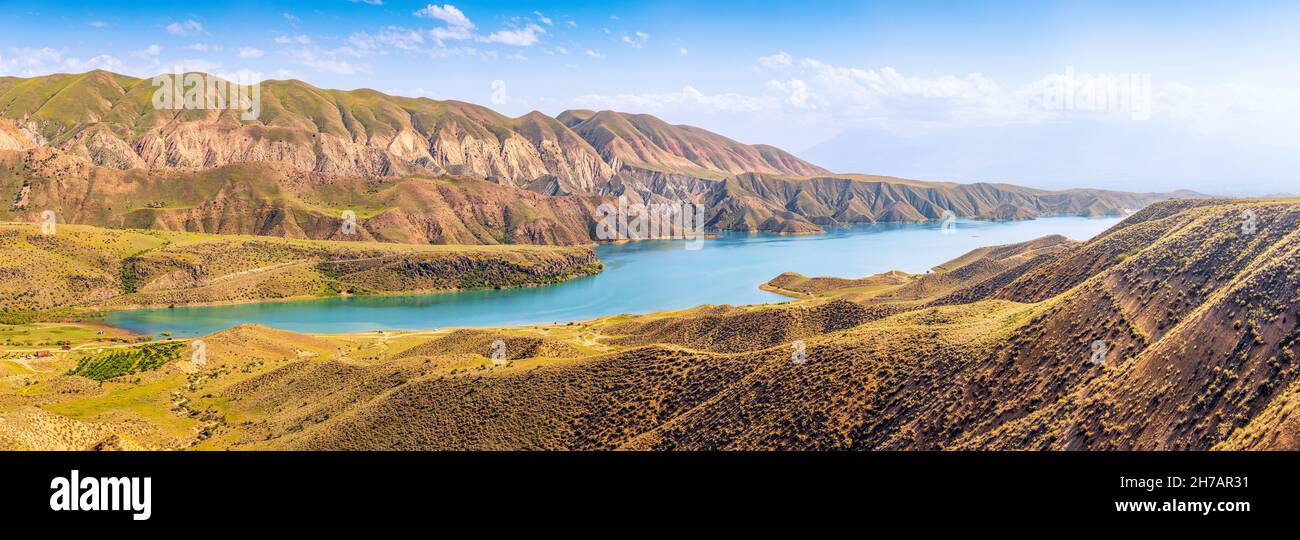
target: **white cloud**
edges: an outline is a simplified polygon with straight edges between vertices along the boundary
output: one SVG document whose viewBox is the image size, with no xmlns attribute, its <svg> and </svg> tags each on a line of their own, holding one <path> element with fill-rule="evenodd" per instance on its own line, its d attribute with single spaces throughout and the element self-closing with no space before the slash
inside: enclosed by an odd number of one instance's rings
<svg viewBox="0 0 1300 540">
<path fill-rule="evenodd" d="M 788 81 L 769 81 L 766 86 L 770 90 L 785 95 L 787 102 L 797 108 L 801 109 L 816 108 L 808 103 L 808 86 L 806 82 L 799 79 L 792 79 Z"/>
<path fill-rule="evenodd" d="M 109 25 L 105 21 L 99 20 L 94 20 L 87 23 L 90 26 L 94 28 L 105 28 Z"/>
<path fill-rule="evenodd" d="M 633 36 L 625 35 L 621 38 L 623 42 L 635 48 L 642 48 L 644 44 L 648 41 L 650 36 L 647 33 L 638 31 Z"/>
<path fill-rule="evenodd" d="M 292 25 L 296 27 L 299 22 L 301 22 L 300 18 L 292 14 L 287 12 L 283 12 L 282 17 Z"/>
<path fill-rule="evenodd" d="M 444 22 L 446 26 L 429 29 L 427 34 L 440 46 L 445 46 L 446 41 L 473 41 L 523 47 L 531 46 L 539 42 L 542 35 L 548 33 L 542 26 L 532 23 L 519 27 L 501 29 L 486 35 L 478 34 L 476 25 L 456 6 L 449 4 L 429 4 L 424 8 L 413 13 L 416 17 L 432 19 Z M 535 12 L 546 25 L 554 24 L 551 20 Z"/>
<path fill-rule="evenodd" d="M 151 44 L 144 49 L 129 53 L 133 56 L 144 58 L 156 58 L 162 53 L 162 47 L 156 44 Z"/>
<path fill-rule="evenodd" d="M 549 18 L 544 15 L 539 11 L 533 11 L 534 15 L 537 16 L 539 21 L 546 25 L 550 26 L 554 24 L 553 20 Z"/>
<path fill-rule="evenodd" d="M 962 125 L 1016 121 L 1036 121 L 1043 118 L 1043 114 L 1022 89 L 1003 86 L 979 73 L 925 77 L 906 76 L 893 68 L 866 69 L 832 65 L 813 59 L 803 59 L 797 62 L 784 53 L 758 60 L 762 66 L 796 70 L 799 75 L 783 80 L 768 81 L 766 89 L 780 97 L 782 103 L 796 113 L 815 114 L 819 120 L 829 122 L 858 122 L 875 126 L 886 125 Z"/>
<path fill-rule="evenodd" d="M 687 99 L 689 92 L 643 96 L 617 96 L 613 104 L 656 107 L 663 112 L 678 111 L 688 105 L 700 110 L 723 110 L 720 105 L 761 104 L 764 120 L 738 113 L 730 122 L 737 124 L 768 122 L 773 126 L 796 126 L 812 136 L 854 129 L 878 129 L 906 138 L 958 129 L 992 129 L 1002 126 L 1095 122 L 1125 123 L 1148 122 L 1259 147 L 1300 147 L 1300 133 L 1292 128 L 1300 119 L 1300 90 L 1241 84 L 1228 84 L 1194 87 L 1171 81 L 1152 81 L 1139 74 L 1048 74 L 1038 80 L 1026 82 L 1000 82 L 980 73 L 912 76 L 891 67 L 865 68 L 836 65 L 813 59 L 796 59 L 785 52 L 758 59 L 759 70 L 782 70 L 786 75 L 771 79 L 750 94 L 727 94 L 727 100 Z M 1075 103 L 1066 107 L 1051 106 L 1044 98 L 1046 89 L 1061 84 L 1061 78 L 1073 77 Z M 1111 83 L 1119 84 L 1118 92 L 1105 96 Z M 1087 84 L 1098 85 L 1089 95 Z"/>
<path fill-rule="evenodd" d="M 470 27 L 457 27 L 449 26 L 431 29 L 429 33 L 432 38 L 440 44 L 445 41 L 461 41 L 475 39 L 476 35 Z"/>
<path fill-rule="evenodd" d="M 545 34 L 546 30 L 535 24 L 530 24 L 525 27 L 516 29 L 507 29 L 499 30 L 481 39 L 483 41 L 508 45 L 524 47 L 530 46 L 536 44 L 540 39 L 540 35 Z"/>
<path fill-rule="evenodd" d="M 606 55 L 590 49 L 589 49 L 584 53 L 589 57 L 599 59 L 603 59 Z"/>
<path fill-rule="evenodd" d="M 244 47 L 239 49 L 238 56 L 241 58 L 259 58 L 264 56 L 265 52 L 259 49 L 250 47 Z"/>
<path fill-rule="evenodd" d="M 184 59 L 174 65 L 173 69 L 179 68 L 181 72 L 195 72 L 216 73 L 223 65 L 219 62 L 215 62 L 204 59 Z"/>
<path fill-rule="evenodd" d="M 190 36 L 204 33 L 204 28 L 201 23 L 192 19 L 181 22 L 174 22 L 169 24 L 165 27 L 165 31 L 170 34 L 178 36 Z"/>
<path fill-rule="evenodd" d="M 395 26 L 389 26 L 376 33 L 356 32 L 347 38 L 348 46 L 335 50 L 339 53 L 358 57 L 388 54 L 390 49 L 420 54 L 435 58 L 446 58 L 457 56 L 475 55 L 478 51 L 472 47 L 449 47 L 435 34 L 432 38 L 433 45 L 429 45 L 424 33 L 419 30 Z"/>
<path fill-rule="evenodd" d="M 44 70 L 45 66 L 60 63 L 63 59 L 62 53 L 50 48 L 35 49 L 31 48 L 10 48 L 8 58 L 0 54 L 0 73 L 12 75 L 27 75 L 32 70 Z"/>
<path fill-rule="evenodd" d="M 689 52 L 687 48 L 683 47 L 679 48 L 679 55 L 683 57 L 688 56 Z"/>
<path fill-rule="evenodd" d="M 418 50 L 425 42 L 423 34 L 419 31 L 396 26 L 389 26 L 372 35 L 364 32 L 358 32 L 349 36 L 348 42 L 362 51 L 369 52 L 377 51 L 386 46 L 404 50 Z"/>
<path fill-rule="evenodd" d="M 793 60 L 792 56 L 784 52 L 780 52 L 774 55 L 758 58 L 758 64 L 763 67 L 771 69 L 778 69 L 792 66 Z"/>
<path fill-rule="evenodd" d="M 0 75 L 10 75 L 26 77 L 47 75 L 53 73 L 79 73 L 98 69 L 139 76 L 148 76 L 156 73 L 156 59 L 150 59 L 147 66 L 128 67 L 118 58 L 111 55 L 103 54 L 84 59 L 68 55 L 66 50 L 57 50 L 49 47 L 37 48 L 24 48 L 8 48 L 4 54 L 0 54 Z"/>
<path fill-rule="evenodd" d="M 352 75 L 362 71 L 366 71 L 365 67 L 345 61 L 334 59 L 330 53 L 315 49 L 301 48 L 282 51 L 292 62 L 326 73 L 340 75 Z"/>
<path fill-rule="evenodd" d="M 706 94 L 689 85 L 677 92 L 661 93 L 628 93 L 611 95 L 593 94 L 582 96 L 572 101 L 574 105 L 594 109 L 632 111 L 658 111 L 688 109 L 703 109 L 711 111 L 723 111 L 751 113 L 771 108 L 772 98 L 757 96 L 748 96 L 734 93 Z"/>
<path fill-rule="evenodd" d="M 306 35 L 286 36 L 277 36 L 274 41 L 278 44 L 295 44 L 304 45 L 312 43 L 312 41 L 310 37 Z"/>
<path fill-rule="evenodd" d="M 413 13 L 417 17 L 427 18 L 439 20 L 444 22 L 451 27 L 457 27 L 471 29 L 476 27 L 463 12 L 452 4 L 445 4 L 441 6 L 434 4 L 429 4 L 424 8 Z"/>
<path fill-rule="evenodd" d="M 201 43 L 196 43 L 186 46 L 186 49 L 204 53 L 213 52 L 218 52 L 222 50 L 222 47 L 200 42 Z"/>
</svg>

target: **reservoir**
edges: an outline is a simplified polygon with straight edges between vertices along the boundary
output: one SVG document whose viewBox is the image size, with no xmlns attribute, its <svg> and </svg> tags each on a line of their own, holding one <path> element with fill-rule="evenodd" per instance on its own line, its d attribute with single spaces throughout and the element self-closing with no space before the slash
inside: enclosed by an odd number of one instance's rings
<svg viewBox="0 0 1300 540">
<path fill-rule="evenodd" d="M 725 233 L 691 251 L 686 241 L 650 241 L 598 246 L 595 251 L 607 267 L 601 274 L 555 285 L 522 289 L 469 291 L 407 296 L 333 298 L 237 305 L 182 307 L 110 312 L 105 322 L 142 334 L 158 335 L 166 331 L 177 337 L 200 336 L 249 322 L 298 332 L 339 333 L 384 330 L 427 330 L 454 327 L 496 327 L 581 321 L 610 315 L 680 309 L 706 304 L 740 305 L 783 302 L 789 299 L 757 288 L 783 272 L 793 271 L 809 276 L 861 277 L 891 270 L 920 273 L 978 247 L 1020 242 L 1052 234 L 1085 241 L 1119 222 L 1120 218 L 1057 217 L 1015 222 L 958 221 L 955 231 L 942 231 L 939 222 L 919 224 L 879 224 L 833 229 L 826 234 L 803 236 Z"/>
</svg>

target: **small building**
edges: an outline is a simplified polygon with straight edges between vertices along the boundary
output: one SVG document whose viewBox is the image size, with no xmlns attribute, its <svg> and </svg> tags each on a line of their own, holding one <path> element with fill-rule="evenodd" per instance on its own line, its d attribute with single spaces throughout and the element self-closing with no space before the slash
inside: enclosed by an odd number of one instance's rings
<svg viewBox="0 0 1300 540">
<path fill-rule="evenodd" d="M 36 351 L 36 357 L 39 358 L 45 358 L 52 357 L 52 353 L 50 351 L 46 350 Z"/>
</svg>

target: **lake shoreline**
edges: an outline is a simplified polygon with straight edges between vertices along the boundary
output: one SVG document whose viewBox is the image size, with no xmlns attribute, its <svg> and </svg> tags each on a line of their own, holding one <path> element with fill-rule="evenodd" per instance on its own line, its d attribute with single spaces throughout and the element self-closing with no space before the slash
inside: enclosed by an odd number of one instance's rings
<svg viewBox="0 0 1300 540">
<path fill-rule="evenodd" d="M 1115 224 L 1119 218 L 1048 218 L 1013 222 L 958 221 L 955 234 L 934 223 L 856 226 L 815 235 L 788 235 L 729 233 L 707 240 L 702 249 L 685 249 L 684 240 L 649 240 L 597 246 L 596 253 L 605 266 L 601 273 L 545 286 L 330 297 L 314 297 L 217 305 L 182 305 L 107 312 L 105 320 L 110 325 L 146 335 L 168 331 L 177 336 L 203 335 L 242 324 L 255 324 L 302 333 L 334 335 L 380 331 L 422 331 L 452 328 L 504 328 L 573 323 L 626 314 L 644 315 L 708 305 L 754 305 L 782 303 L 811 297 L 765 285 L 775 277 L 787 272 L 821 276 L 869 276 L 893 270 L 918 274 L 979 247 L 1019 242 L 1055 234 L 1086 240 Z"/>
</svg>

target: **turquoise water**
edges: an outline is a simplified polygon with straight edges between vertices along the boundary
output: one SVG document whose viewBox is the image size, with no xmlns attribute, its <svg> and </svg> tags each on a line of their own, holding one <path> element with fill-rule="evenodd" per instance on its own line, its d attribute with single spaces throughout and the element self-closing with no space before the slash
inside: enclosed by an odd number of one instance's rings
<svg viewBox="0 0 1300 540">
<path fill-rule="evenodd" d="M 1062 218 L 1014 222 L 959 221 L 954 234 L 942 234 L 938 223 L 874 225 L 834 230 L 825 235 L 795 236 L 726 234 L 706 241 L 699 250 L 687 250 L 683 241 L 651 241 L 601 246 L 595 249 L 607 268 L 599 275 L 550 286 L 524 289 L 471 291 L 412 296 L 334 298 L 302 301 L 223 306 L 187 307 L 111 312 L 106 318 L 110 324 L 144 334 L 170 332 L 176 336 L 200 336 L 248 322 L 300 332 L 335 333 L 381 330 L 423 330 L 453 327 L 493 327 L 586 320 L 602 316 L 686 308 L 704 304 L 738 305 L 781 302 L 789 299 L 759 290 L 758 286 L 783 272 L 792 271 L 811 276 L 859 277 L 895 269 L 918 274 L 980 246 L 1019 242 L 1054 233 L 1085 241 L 1118 222 L 1118 218 Z"/>
</svg>

